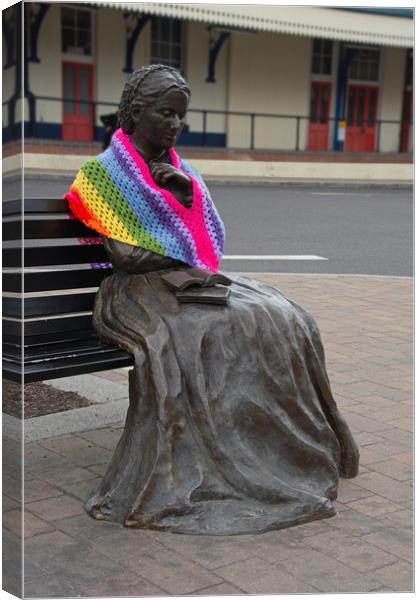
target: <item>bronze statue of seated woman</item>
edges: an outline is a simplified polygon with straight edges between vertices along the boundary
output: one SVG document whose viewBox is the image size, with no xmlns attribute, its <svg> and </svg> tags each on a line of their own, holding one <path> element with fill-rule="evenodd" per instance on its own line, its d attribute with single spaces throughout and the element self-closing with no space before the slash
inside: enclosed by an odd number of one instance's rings
<svg viewBox="0 0 420 600">
<path fill-rule="evenodd" d="M 119 522 L 129 527 L 168 530 L 180 533 L 221 535 L 264 532 L 334 515 L 333 501 L 336 497 L 339 476 L 355 477 L 358 467 L 358 448 L 333 399 L 325 366 L 323 349 L 316 324 L 307 312 L 273 288 L 244 277 L 229 278 L 217 272 L 223 252 L 224 226 L 202 178 L 172 149 L 183 126 L 190 95 L 187 83 L 178 70 L 162 65 L 150 65 L 132 73 L 122 94 L 119 115 L 120 124 L 107 151 L 84 164 L 66 197 L 76 217 L 101 234 L 115 271 L 99 286 L 94 311 L 94 325 L 100 337 L 133 353 L 136 367 L 130 374 L 130 403 L 125 428 L 103 480 L 85 503 L 91 517 Z"/>
</svg>

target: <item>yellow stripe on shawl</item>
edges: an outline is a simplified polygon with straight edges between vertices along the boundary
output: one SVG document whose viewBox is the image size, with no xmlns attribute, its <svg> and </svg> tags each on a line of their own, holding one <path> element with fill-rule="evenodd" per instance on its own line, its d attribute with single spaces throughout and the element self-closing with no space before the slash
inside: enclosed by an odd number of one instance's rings
<svg viewBox="0 0 420 600">
<path fill-rule="evenodd" d="M 74 186 L 78 189 L 80 195 L 90 212 L 97 218 L 99 222 L 104 223 L 106 228 L 109 229 L 108 223 L 118 223 L 117 229 L 110 230 L 111 237 L 117 240 L 134 246 L 138 246 L 138 241 L 130 235 L 129 231 L 99 193 L 93 186 L 83 172 L 80 170 L 74 182 Z"/>
</svg>

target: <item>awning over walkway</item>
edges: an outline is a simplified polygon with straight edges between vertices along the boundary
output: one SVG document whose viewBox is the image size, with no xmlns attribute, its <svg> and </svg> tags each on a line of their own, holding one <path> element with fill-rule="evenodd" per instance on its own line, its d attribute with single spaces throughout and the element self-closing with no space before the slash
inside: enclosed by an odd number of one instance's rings
<svg viewBox="0 0 420 600">
<path fill-rule="evenodd" d="M 95 6 L 106 6 L 124 10 L 208 23 L 212 25 L 294 35 L 332 39 L 349 42 L 399 47 L 412 47 L 414 40 L 414 28 L 412 19 L 403 17 L 361 13 L 323 7 L 303 6 L 248 5 L 222 4 L 188 4 L 112 2 L 95 2 Z"/>
</svg>

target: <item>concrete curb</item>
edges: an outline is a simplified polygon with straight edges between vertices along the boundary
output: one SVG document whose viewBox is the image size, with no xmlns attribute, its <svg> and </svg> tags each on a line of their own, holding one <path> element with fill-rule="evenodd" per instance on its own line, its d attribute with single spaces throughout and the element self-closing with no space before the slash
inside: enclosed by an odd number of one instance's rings
<svg viewBox="0 0 420 600">
<path fill-rule="evenodd" d="M 404 163 L 348 163 L 324 162 L 256 161 L 199 159 L 194 158 L 188 161 L 193 167 L 197 169 L 206 180 L 220 179 L 225 180 L 238 179 L 248 182 L 254 181 L 299 182 L 307 182 L 326 181 L 340 183 L 355 182 L 370 184 L 412 184 L 414 171 L 413 165 Z M 69 175 L 73 176 L 84 162 L 92 157 L 88 155 L 58 155 L 35 153 L 25 153 L 22 160 L 22 154 L 12 155 L 3 159 L 3 176 L 18 174 L 24 165 L 25 174 L 47 173 L 63 176 Z"/>
<path fill-rule="evenodd" d="M 25 443 L 47 438 L 103 427 L 115 422 L 125 420 L 128 407 L 128 398 L 105 403 L 71 410 L 28 419 L 25 420 L 22 428 L 22 421 L 12 416 L 3 413 L 3 435 L 7 438 L 18 441 L 22 441 L 22 432 L 23 432 Z"/>
</svg>

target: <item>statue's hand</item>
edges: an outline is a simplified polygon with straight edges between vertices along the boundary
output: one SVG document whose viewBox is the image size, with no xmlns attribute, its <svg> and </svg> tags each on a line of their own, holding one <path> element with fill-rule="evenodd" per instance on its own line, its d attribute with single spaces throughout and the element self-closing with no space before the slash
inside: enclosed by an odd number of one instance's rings
<svg viewBox="0 0 420 600">
<path fill-rule="evenodd" d="M 155 182 L 160 186 L 164 188 L 169 189 L 186 208 L 190 208 L 192 205 L 192 184 L 190 179 L 183 172 L 168 164 L 160 163 L 151 163 L 150 170 L 151 174 Z"/>
</svg>

